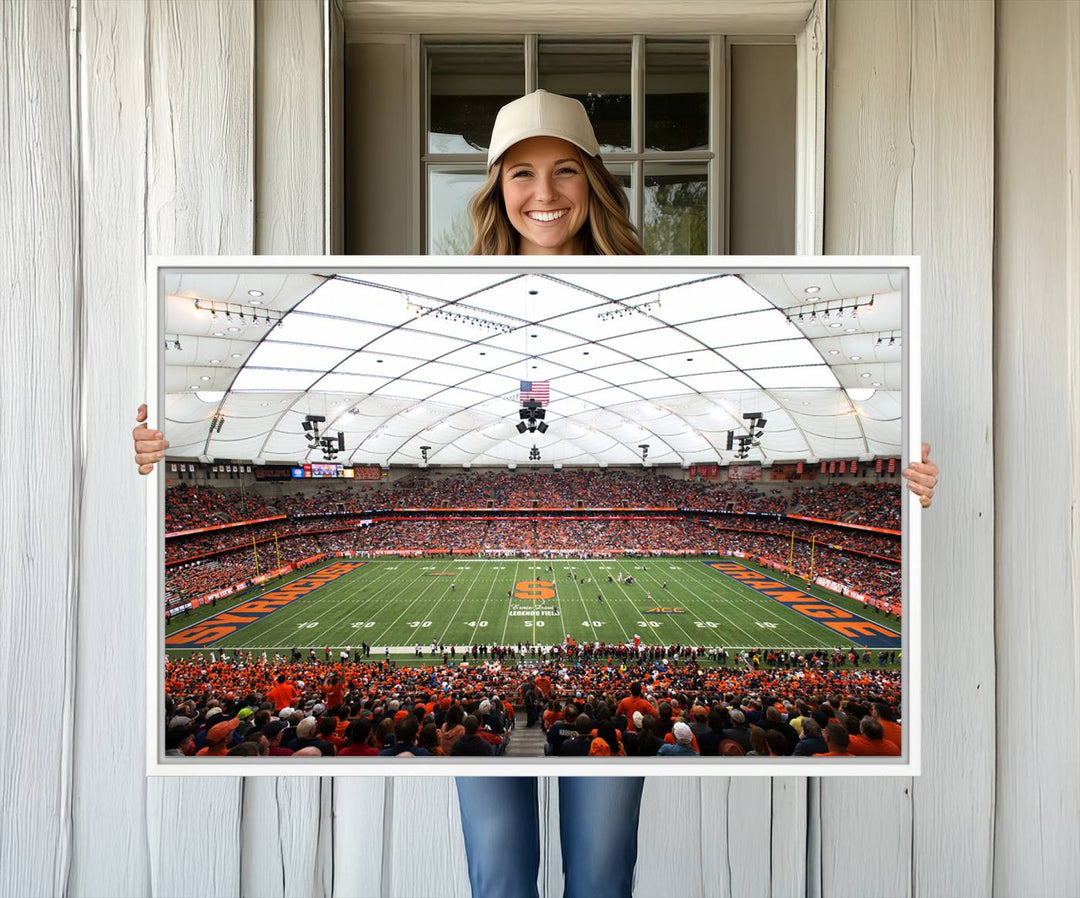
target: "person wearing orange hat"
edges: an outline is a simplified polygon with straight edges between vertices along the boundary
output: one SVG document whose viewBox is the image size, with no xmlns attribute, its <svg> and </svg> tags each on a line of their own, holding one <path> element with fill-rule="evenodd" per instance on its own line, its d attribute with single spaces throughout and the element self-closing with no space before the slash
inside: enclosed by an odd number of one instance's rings
<svg viewBox="0 0 1080 898">
<path fill-rule="evenodd" d="M 240 722 L 238 718 L 231 719 L 217 723 L 210 727 L 206 734 L 206 745 L 196 752 L 196 756 L 225 756 L 228 752 L 233 734 Z"/>
</svg>

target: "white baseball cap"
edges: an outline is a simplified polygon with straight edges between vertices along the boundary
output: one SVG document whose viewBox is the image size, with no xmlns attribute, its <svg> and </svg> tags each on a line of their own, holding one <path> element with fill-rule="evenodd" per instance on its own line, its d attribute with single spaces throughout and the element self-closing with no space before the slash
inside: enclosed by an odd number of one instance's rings
<svg viewBox="0 0 1080 898">
<path fill-rule="evenodd" d="M 584 107 L 578 100 L 542 90 L 537 90 L 505 105 L 499 110 L 492 132 L 487 161 L 489 169 L 511 146 L 530 137 L 549 136 L 564 139 L 591 156 L 599 154 L 599 145 Z"/>
</svg>

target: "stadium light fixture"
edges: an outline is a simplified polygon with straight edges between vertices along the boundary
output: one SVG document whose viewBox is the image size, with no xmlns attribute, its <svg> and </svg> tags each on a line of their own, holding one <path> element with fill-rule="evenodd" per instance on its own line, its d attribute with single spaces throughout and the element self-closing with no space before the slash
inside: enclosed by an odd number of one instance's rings
<svg viewBox="0 0 1080 898">
<path fill-rule="evenodd" d="M 820 318 L 830 322 L 833 318 L 841 321 L 844 313 L 848 308 L 842 300 L 839 308 L 831 308 L 828 300 L 809 301 L 799 306 L 788 307 L 782 311 L 789 322 L 796 318 L 800 321 L 805 321 L 808 315 L 811 322 L 817 322 Z M 865 300 L 856 299 L 850 307 L 851 318 L 856 318 L 859 310 L 873 311 L 873 296 Z"/>
<path fill-rule="evenodd" d="M 307 415 L 302 423 L 302 427 L 305 436 L 311 447 L 314 448 L 318 446 L 320 442 L 319 428 L 318 425 L 326 420 L 324 416 L 314 415 Z"/>
<path fill-rule="evenodd" d="M 234 323 L 234 315 L 244 327 L 250 322 L 260 324 L 259 309 L 252 308 L 253 305 L 261 305 L 261 300 L 252 301 L 249 305 L 228 302 L 210 301 L 195 299 L 195 309 L 202 312 L 209 312 L 212 320 L 219 320 L 223 317 L 230 324 Z M 264 307 L 260 310 L 264 313 L 263 323 L 267 326 L 280 325 L 284 312 Z"/>
<path fill-rule="evenodd" d="M 528 400 L 523 402 L 519 411 L 519 421 L 516 426 L 519 433 L 534 433 L 538 431 L 545 434 L 549 426 L 543 421 L 547 413 L 539 400 Z"/>
<path fill-rule="evenodd" d="M 318 441 L 323 453 L 324 457 L 327 461 L 331 461 L 335 459 L 339 453 L 345 451 L 344 432 L 338 432 L 336 437 L 327 436 L 322 438 Z"/>
</svg>

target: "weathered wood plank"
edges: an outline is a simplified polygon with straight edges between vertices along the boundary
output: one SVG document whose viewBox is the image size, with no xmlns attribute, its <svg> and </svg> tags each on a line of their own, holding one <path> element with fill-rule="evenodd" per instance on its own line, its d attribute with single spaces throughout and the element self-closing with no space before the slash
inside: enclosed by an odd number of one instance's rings
<svg viewBox="0 0 1080 898">
<path fill-rule="evenodd" d="M 1080 851 L 1080 774 L 1075 761 L 1076 722 L 1068 712 L 1078 700 L 1080 661 L 1080 424 L 1080 192 L 1077 181 L 1080 161 L 1080 11 L 1071 3 L 1005 3 L 998 3 L 997 135 L 995 429 L 997 528 L 996 538 L 997 708 L 1001 724 L 996 728 L 999 778 L 993 830 L 995 895 L 1075 895 L 1075 874 L 1059 860 Z M 1061 750 L 1037 751 L 1039 726 L 1063 735 Z"/>
<path fill-rule="evenodd" d="M 133 412 L 145 397 L 139 385 L 145 370 L 144 219 L 146 112 L 145 4 L 108 0 L 79 5 L 81 116 L 80 184 L 82 215 L 82 277 L 86 313 L 83 319 L 83 416 L 86 421 L 79 585 L 78 649 L 73 660 L 76 667 L 75 743 L 85 749 L 75 753 L 72 869 L 69 881 L 70 895 L 139 898 L 150 893 L 151 871 L 146 823 L 146 783 L 143 761 L 147 723 L 141 713 L 146 666 L 142 633 L 146 607 L 143 563 L 118 563 L 118 559 L 142 559 L 145 545 L 145 481 L 134 471 L 129 431 L 134 425 Z M 103 722 L 111 710 L 126 708 L 133 723 L 110 733 L 110 751 L 100 751 Z"/>
<path fill-rule="evenodd" d="M 539 799 L 540 849 L 540 873 L 541 895 L 560 895 L 563 881 L 559 815 L 559 790 L 557 777 L 538 777 Z"/>
<path fill-rule="evenodd" d="M 326 896 L 319 845 L 322 781 L 317 777 L 287 778 L 251 777 L 245 781 L 241 828 L 241 894 L 255 898 L 270 898 L 274 896 Z"/>
<path fill-rule="evenodd" d="M 386 893 L 382 886 L 383 858 L 385 854 L 385 836 L 386 796 L 391 779 L 380 777 L 368 777 L 333 779 L 334 800 L 333 807 L 333 898 L 379 898 Z"/>
<path fill-rule="evenodd" d="M 729 0 L 723 3 L 682 0 L 658 6 L 650 0 L 619 0 L 618 5 L 603 3 L 569 6 L 554 0 L 538 0 L 525 6 L 504 0 L 409 0 L 405 3 L 382 0 L 343 0 L 349 38 L 371 32 L 400 33 L 481 34 L 485 33 L 518 34 L 531 32 L 578 35 L 611 33 L 672 34 L 700 33 L 757 34 L 791 34 L 798 29 L 810 13 L 814 0 Z"/>
<path fill-rule="evenodd" d="M 148 142 L 147 249 L 152 254 L 247 254 L 253 251 L 253 80 L 254 15 L 251 0 L 226 3 L 165 2 L 148 4 L 150 110 Z M 155 778 L 148 781 L 148 814 L 155 896 L 186 895 L 235 895 L 241 892 L 241 780 L 228 778 L 212 780 Z M 192 826 L 192 813 L 213 825 Z"/>
<path fill-rule="evenodd" d="M 911 184 L 914 150 L 910 142 L 909 70 L 912 38 L 909 5 L 902 0 L 872 4 L 841 0 L 827 5 L 828 29 L 825 253 L 879 254 L 890 253 L 903 254 L 911 251 Z"/>
<path fill-rule="evenodd" d="M 190 3 L 183 0 L 166 0 L 148 5 L 148 39 L 150 46 L 150 129 L 148 147 L 149 178 L 147 188 L 147 243 L 151 253 L 248 254 L 253 251 L 253 74 L 254 20 L 252 0 L 234 0 L 228 3 Z"/>
<path fill-rule="evenodd" d="M 232 898 L 241 893 L 240 847 L 243 778 L 160 777 L 147 779 L 147 836 L 150 848 L 151 894 L 156 898 Z M 200 863 L 192 863 L 192 850 L 200 852 Z"/>
<path fill-rule="evenodd" d="M 776 897 L 803 898 L 807 891 L 807 855 L 808 777 L 777 777 L 772 780 L 771 821 L 771 895 Z"/>
<path fill-rule="evenodd" d="M 390 779 L 392 786 L 384 839 L 382 877 L 383 894 L 391 898 L 468 898 L 470 891 L 456 786 L 452 777 L 433 778 L 400 776 Z"/>
<path fill-rule="evenodd" d="M 309 255 L 325 253 L 325 195 L 323 21 L 321 0 L 262 0 L 256 5 L 255 156 L 255 253 Z"/>
<path fill-rule="evenodd" d="M 254 249 L 257 254 L 317 254 L 324 251 L 322 6 L 319 0 L 261 0 L 255 6 L 254 113 Z M 313 778 L 293 779 L 252 778 L 244 789 L 242 875 L 243 895 L 255 897 L 296 896 L 323 898 L 331 893 L 333 874 L 331 843 L 331 782 Z"/>
<path fill-rule="evenodd" d="M 828 4 L 827 71 L 825 253 L 906 254 L 912 252 L 912 171 L 915 148 L 911 145 L 910 78 L 912 36 L 909 5 L 901 2 L 866 5 L 844 1 Z M 813 865 L 820 869 L 822 894 L 839 896 L 904 895 L 911 893 L 910 827 L 912 810 L 909 780 L 842 780 L 823 778 L 819 787 L 820 857 Z M 852 876 L 850 858 L 874 856 L 875 864 L 861 867 L 858 876 Z"/>
<path fill-rule="evenodd" d="M 0 17 L 0 91 L 4 105 L 0 121 L 0 170 L 4 199 L 0 207 L 0 347 L 5 359 L 0 371 L 0 597 L 0 691 L 18 704 L 32 700 L 46 720 L 42 740 L 6 739 L 0 751 L 0 894 L 25 896 L 54 895 L 64 891 L 70 855 L 71 776 L 73 759 L 74 667 L 79 549 L 79 496 L 82 479 L 79 356 L 82 298 L 77 275 L 77 172 L 72 169 L 76 123 L 71 113 L 68 6 L 63 2 L 6 4 Z"/>
<path fill-rule="evenodd" d="M 922 338 L 923 431 L 943 472 L 943 491 L 923 520 L 923 574 L 923 775 L 911 783 L 913 802 L 912 888 L 916 894 L 958 898 L 991 892 L 995 754 L 991 739 L 971 743 L 970 734 L 987 728 L 995 718 L 994 499 L 993 395 L 994 95 L 994 5 L 977 2 L 912 4 L 912 141 L 914 145 L 912 251 L 922 256 Z"/>
<path fill-rule="evenodd" d="M 821 865 L 822 894 L 866 898 L 912 895 L 911 856 L 912 820 L 910 778 L 889 779 L 868 777 L 855 779 L 821 779 Z M 874 859 L 873 864 L 853 865 L 852 859 L 867 851 Z"/>
<path fill-rule="evenodd" d="M 826 251 L 832 253 L 916 253 L 923 257 L 923 430 L 945 475 L 942 493 L 924 519 L 924 731 L 923 778 L 912 780 L 821 781 L 821 894 L 981 894 L 990 891 L 990 824 L 993 802 L 994 756 L 988 739 L 973 746 L 964 735 L 993 721 L 993 575 L 993 481 L 991 368 L 993 205 L 993 6 L 975 3 L 865 4 L 842 2 L 830 4 Z M 849 858 L 873 852 L 876 864 L 851 877 Z"/>
<path fill-rule="evenodd" d="M 712 848 L 706 839 L 717 814 L 717 807 L 707 807 L 704 785 L 716 781 L 685 777 L 647 777 L 642 795 L 638 842 L 639 855 L 636 869 L 634 894 L 639 898 L 650 898 L 675 894 L 689 898 L 700 898 L 714 893 L 701 874 L 704 857 Z"/>
</svg>

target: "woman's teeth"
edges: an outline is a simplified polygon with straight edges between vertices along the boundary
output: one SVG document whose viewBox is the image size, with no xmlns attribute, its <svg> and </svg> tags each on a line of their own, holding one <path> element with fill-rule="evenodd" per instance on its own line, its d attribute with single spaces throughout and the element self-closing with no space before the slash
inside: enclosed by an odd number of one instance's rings
<svg viewBox="0 0 1080 898">
<path fill-rule="evenodd" d="M 566 214 L 566 210 L 558 210 L 560 211 L 543 212 L 535 211 L 527 213 L 529 217 L 535 220 L 545 222 L 557 220 Z"/>
</svg>

